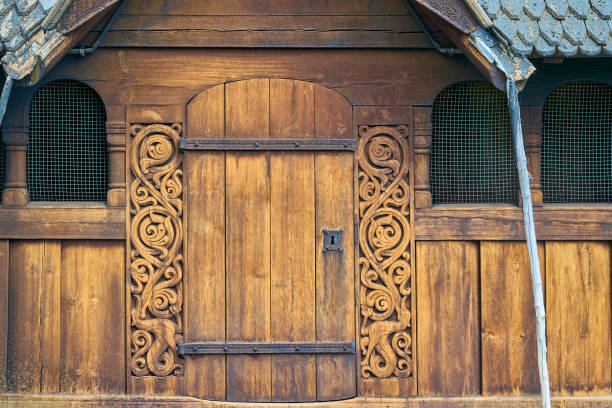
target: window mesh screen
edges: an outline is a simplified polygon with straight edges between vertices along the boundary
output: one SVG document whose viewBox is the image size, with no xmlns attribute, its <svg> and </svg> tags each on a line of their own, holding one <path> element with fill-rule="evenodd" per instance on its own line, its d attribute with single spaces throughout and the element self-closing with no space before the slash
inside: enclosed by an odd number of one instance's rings
<svg viewBox="0 0 612 408">
<path fill-rule="evenodd" d="M 544 201 L 549 203 L 592 202 L 612 202 L 612 87 L 596 82 L 571 82 L 557 88 L 547 97 L 542 116 L 542 135 L 541 178 Z"/>
<path fill-rule="evenodd" d="M 486 83 L 476 82 L 463 82 L 449 87 L 442 91 L 434 102 L 432 116 L 431 186 L 434 203 L 513 203 L 517 201 L 516 193 L 517 179 L 513 150 L 511 127 L 508 105 L 505 94 Z"/>
<path fill-rule="evenodd" d="M 104 104 L 96 93 L 90 87 L 75 81 L 62 80 L 48 83 L 37 91 L 31 103 L 29 115 L 30 125 L 27 159 L 27 178 L 31 201 L 105 201 L 108 182 L 108 159 L 105 128 L 106 116 Z"/>
</svg>

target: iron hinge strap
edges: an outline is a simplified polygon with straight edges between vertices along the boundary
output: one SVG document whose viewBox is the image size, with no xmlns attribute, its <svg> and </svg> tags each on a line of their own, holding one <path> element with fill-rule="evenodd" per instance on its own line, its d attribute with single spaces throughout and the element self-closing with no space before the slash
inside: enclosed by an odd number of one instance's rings
<svg viewBox="0 0 612 408">
<path fill-rule="evenodd" d="M 178 351 L 180 355 L 201 354 L 355 354 L 355 342 L 347 342 L 304 343 L 290 342 L 292 343 L 188 343 L 178 344 Z"/>
<path fill-rule="evenodd" d="M 180 150 L 218 150 L 265 151 L 350 151 L 355 151 L 355 139 L 189 139 L 181 138 L 179 144 Z"/>
</svg>

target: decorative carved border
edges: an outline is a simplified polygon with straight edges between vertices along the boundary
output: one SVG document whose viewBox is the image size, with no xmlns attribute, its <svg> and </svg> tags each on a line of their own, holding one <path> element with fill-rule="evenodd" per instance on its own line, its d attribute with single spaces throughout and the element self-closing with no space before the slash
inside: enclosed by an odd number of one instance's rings
<svg viewBox="0 0 612 408">
<path fill-rule="evenodd" d="M 130 185 L 130 228 L 129 267 L 131 300 L 130 315 L 131 373 L 135 376 L 183 376 L 184 362 L 178 354 L 177 343 L 181 343 L 183 330 L 182 317 L 183 290 L 182 285 L 183 264 L 182 185 L 181 153 L 179 149 L 179 141 L 182 129 L 181 123 L 168 124 L 132 124 L 130 129 L 132 140 L 129 160 L 132 178 Z"/>
<path fill-rule="evenodd" d="M 409 129 L 406 125 L 393 126 L 360 126 L 357 152 L 358 168 L 359 220 L 359 256 L 361 323 L 360 328 L 361 378 L 372 378 L 409 377 L 413 375 L 411 293 L 411 272 L 410 245 L 411 241 L 408 142 Z"/>
</svg>

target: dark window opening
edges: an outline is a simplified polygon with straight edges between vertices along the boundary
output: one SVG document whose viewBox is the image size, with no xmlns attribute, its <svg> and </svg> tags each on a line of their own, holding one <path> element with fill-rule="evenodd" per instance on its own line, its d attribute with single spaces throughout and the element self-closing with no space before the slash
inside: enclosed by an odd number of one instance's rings
<svg viewBox="0 0 612 408">
<path fill-rule="evenodd" d="M 2 194 L 4 186 L 5 178 L 5 160 L 4 143 L 2 137 L 2 130 L 0 127 L 0 203 L 2 203 Z"/>
<path fill-rule="evenodd" d="M 31 201 L 105 201 L 108 184 L 108 158 L 105 127 L 106 123 L 106 114 L 103 102 L 94 90 L 79 82 L 67 80 L 52 81 L 41 87 L 34 96 L 30 105 L 29 120 L 30 124 L 27 157 L 27 179 Z"/>
<path fill-rule="evenodd" d="M 547 99 L 543 109 L 542 124 L 541 180 L 544 203 L 599 203 L 612 201 L 612 87 L 602 83 L 586 81 L 579 81 L 565 84 L 553 90 Z"/>
<path fill-rule="evenodd" d="M 517 203 L 517 178 L 513 150 L 510 118 L 506 95 L 485 82 L 464 82 L 450 86 L 442 91 L 434 102 L 432 116 L 431 185 L 433 204 L 476 203 Z"/>
</svg>

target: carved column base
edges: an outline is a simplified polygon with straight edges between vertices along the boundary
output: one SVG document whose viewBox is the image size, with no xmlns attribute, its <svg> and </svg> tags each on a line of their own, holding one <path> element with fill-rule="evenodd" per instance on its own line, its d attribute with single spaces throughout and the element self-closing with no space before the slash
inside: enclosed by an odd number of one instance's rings
<svg viewBox="0 0 612 408">
<path fill-rule="evenodd" d="M 126 192 L 126 188 L 112 188 L 107 191 L 107 207 L 124 207 L 126 202 L 126 198 L 125 196 Z"/>
<path fill-rule="evenodd" d="M 3 189 L 2 200 L 2 205 L 5 207 L 18 207 L 27 205 L 29 201 L 29 192 L 27 188 L 6 187 Z"/>
<path fill-rule="evenodd" d="M 419 209 L 426 208 L 431 208 L 432 206 L 432 195 L 430 191 L 415 191 L 415 208 Z"/>
</svg>

